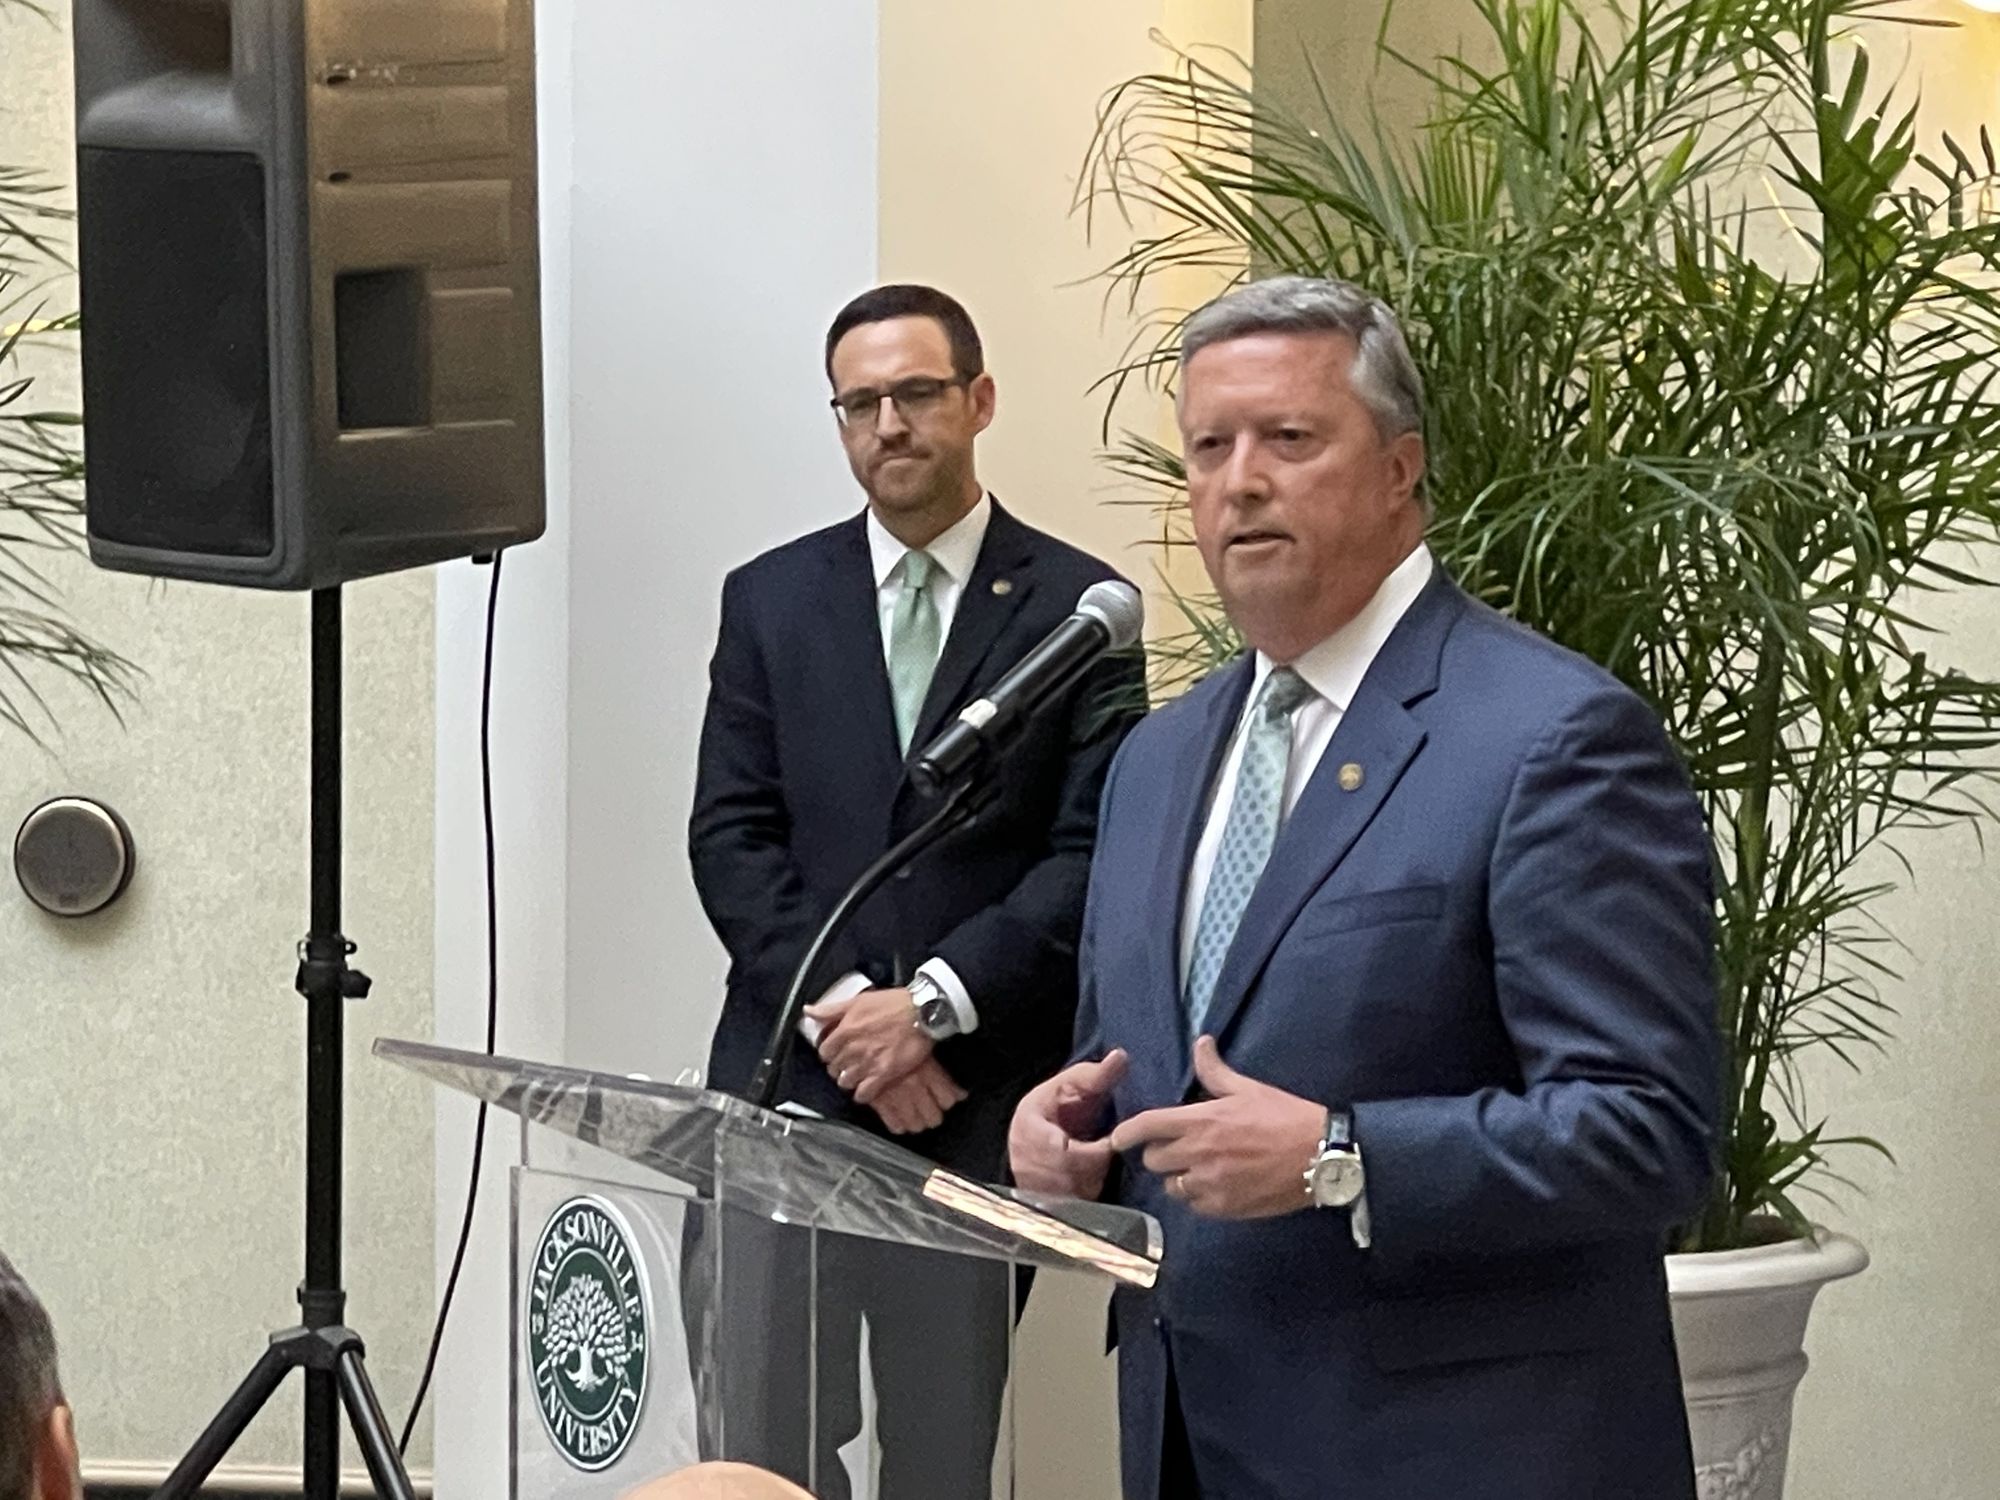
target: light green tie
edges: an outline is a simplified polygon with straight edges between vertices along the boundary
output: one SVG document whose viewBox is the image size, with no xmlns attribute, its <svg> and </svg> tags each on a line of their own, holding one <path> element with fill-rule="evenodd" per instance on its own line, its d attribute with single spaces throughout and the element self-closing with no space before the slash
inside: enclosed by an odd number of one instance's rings
<svg viewBox="0 0 2000 1500">
<path fill-rule="evenodd" d="M 940 621 L 929 586 L 938 566 L 926 552 L 912 549 L 901 560 L 902 587 L 891 622 L 888 668 L 900 750 L 907 754 L 940 652 Z"/>
</svg>

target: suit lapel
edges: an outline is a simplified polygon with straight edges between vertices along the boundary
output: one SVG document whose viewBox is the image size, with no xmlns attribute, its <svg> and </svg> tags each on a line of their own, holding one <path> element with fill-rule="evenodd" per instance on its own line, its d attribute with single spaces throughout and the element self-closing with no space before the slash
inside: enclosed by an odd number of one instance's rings
<svg viewBox="0 0 2000 1500">
<path fill-rule="evenodd" d="M 962 587 L 948 637 L 943 645 L 911 743 L 911 752 L 919 751 L 942 729 L 946 720 L 963 706 L 974 676 L 1033 589 L 1033 533 L 995 503 L 971 574 Z"/>
<path fill-rule="evenodd" d="M 1204 711 L 1179 749 L 1171 774 L 1170 820 L 1162 835 L 1161 856 L 1154 869 L 1146 910 L 1159 915 L 1149 939 L 1149 960 L 1144 991 L 1160 1010 L 1154 1018 L 1163 1035 L 1173 1038 L 1182 1072 L 1190 1066 L 1181 996 L 1180 954 L 1183 926 L 1194 915 L 1184 910 L 1187 876 L 1205 825 L 1210 792 L 1241 713 L 1254 672 L 1254 658 L 1246 653 L 1224 668 Z"/>
<path fill-rule="evenodd" d="M 892 775 L 899 761 L 893 705 L 888 680 L 877 593 L 863 514 L 833 531 L 832 577 L 825 605 L 824 629 L 817 632 L 823 648 L 834 657 L 834 669 L 824 676 L 830 690 L 840 697 L 843 708 L 857 715 L 859 722 L 854 741 L 870 767 Z"/>
<path fill-rule="evenodd" d="M 1203 1029 L 1224 1036 L 1282 937 L 1314 892 L 1325 882 L 1393 791 L 1427 737 L 1408 706 L 1435 690 L 1443 641 L 1464 610 L 1464 596 L 1438 571 L 1396 627 L 1370 667 L 1276 843 L 1244 913 L 1219 976 Z"/>
</svg>

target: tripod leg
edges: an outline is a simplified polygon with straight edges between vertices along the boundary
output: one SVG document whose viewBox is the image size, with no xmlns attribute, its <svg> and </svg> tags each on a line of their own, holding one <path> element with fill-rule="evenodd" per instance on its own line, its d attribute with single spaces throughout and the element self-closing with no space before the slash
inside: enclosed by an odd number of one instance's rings
<svg viewBox="0 0 2000 1500">
<path fill-rule="evenodd" d="M 205 1481 L 285 1378 L 296 1361 L 290 1348 L 274 1341 L 153 1496 L 153 1500 L 195 1500 Z"/>
<path fill-rule="evenodd" d="M 305 1374 L 304 1409 L 304 1500 L 338 1500 L 340 1480 L 339 1392 L 332 1371 L 308 1369 Z"/>
<path fill-rule="evenodd" d="M 362 1449 L 377 1495 L 385 1500 L 415 1500 L 414 1491 L 396 1443 L 366 1371 L 359 1349 L 342 1351 L 337 1366 L 340 1391 L 359 1445 Z"/>
</svg>

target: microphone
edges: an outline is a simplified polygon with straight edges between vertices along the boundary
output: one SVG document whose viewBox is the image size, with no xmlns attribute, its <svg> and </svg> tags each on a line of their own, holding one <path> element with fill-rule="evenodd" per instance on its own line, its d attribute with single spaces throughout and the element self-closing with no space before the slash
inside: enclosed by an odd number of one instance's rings
<svg viewBox="0 0 2000 1500">
<path fill-rule="evenodd" d="M 987 694 L 971 703 L 914 759 L 910 775 L 922 791 L 936 796 L 978 772 L 1014 741 L 1035 712 L 1079 677 L 1101 654 L 1131 646 L 1138 640 L 1143 624 L 1143 603 L 1137 590 L 1123 581 L 1108 580 L 1094 584 L 1083 593 L 1073 613 L 1002 678 Z"/>
</svg>

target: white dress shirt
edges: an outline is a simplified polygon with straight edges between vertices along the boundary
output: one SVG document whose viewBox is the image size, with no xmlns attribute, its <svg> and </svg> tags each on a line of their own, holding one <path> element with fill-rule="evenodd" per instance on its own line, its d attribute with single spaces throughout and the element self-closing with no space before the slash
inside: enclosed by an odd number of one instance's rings
<svg viewBox="0 0 2000 1500">
<path fill-rule="evenodd" d="M 1289 664 L 1313 691 L 1291 716 L 1291 751 L 1282 806 L 1283 816 L 1288 817 L 1314 773 L 1368 669 L 1393 630 L 1430 579 L 1434 560 L 1422 543 L 1382 583 L 1373 597 L 1352 620 Z M 1279 664 L 1259 652 L 1245 704 L 1211 793 L 1202 834 L 1188 873 L 1182 908 L 1179 949 L 1180 983 L 1185 988 L 1203 899 L 1218 855 L 1240 767 L 1245 729 L 1268 674 Z M 1365 1248 L 1370 1237 L 1365 1195 L 1352 1206 L 1355 1240 Z"/>
<path fill-rule="evenodd" d="M 924 548 L 938 568 L 929 587 L 938 619 L 940 643 L 947 640 L 965 584 L 977 561 L 992 514 L 991 495 L 983 495 L 973 509 Z M 902 594 L 899 566 L 909 549 L 892 535 L 870 507 L 866 514 L 865 525 L 877 595 L 884 661 L 888 661 L 894 612 Z"/>
<path fill-rule="evenodd" d="M 1288 818 L 1315 770 L 1376 654 L 1431 577 L 1433 562 L 1427 547 L 1421 544 L 1382 583 L 1373 597 L 1352 620 L 1289 664 L 1313 691 L 1291 716 L 1291 750 L 1281 813 Z M 1181 983 L 1185 986 L 1203 899 L 1218 855 L 1240 767 L 1245 729 L 1264 683 L 1276 664 L 1260 652 L 1256 657 L 1253 679 L 1229 747 L 1211 791 L 1205 823 L 1187 878 L 1182 909 L 1179 951 Z"/>
<path fill-rule="evenodd" d="M 938 617 L 940 642 L 947 641 L 960 598 L 979 555 L 992 516 L 991 494 L 983 494 L 973 509 L 924 548 L 936 565 L 931 586 L 932 601 Z M 900 564 L 909 549 L 889 532 L 870 507 L 865 524 L 878 599 L 878 609 L 885 665 L 889 656 L 893 619 L 902 591 Z M 932 956 L 915 969 L 936 982 L 953 1008 L 961 1035 L 977 1030 L 978 1012 L 963 981 L 945 960 Z M 821 1004 L 851 998 L 873 987 L 865 975 L 850 972 L 832 985 L 820 997 Z M 818 1026 L 807 1021 L 806 1037 L 816 1042 Z"/>
</svg>

